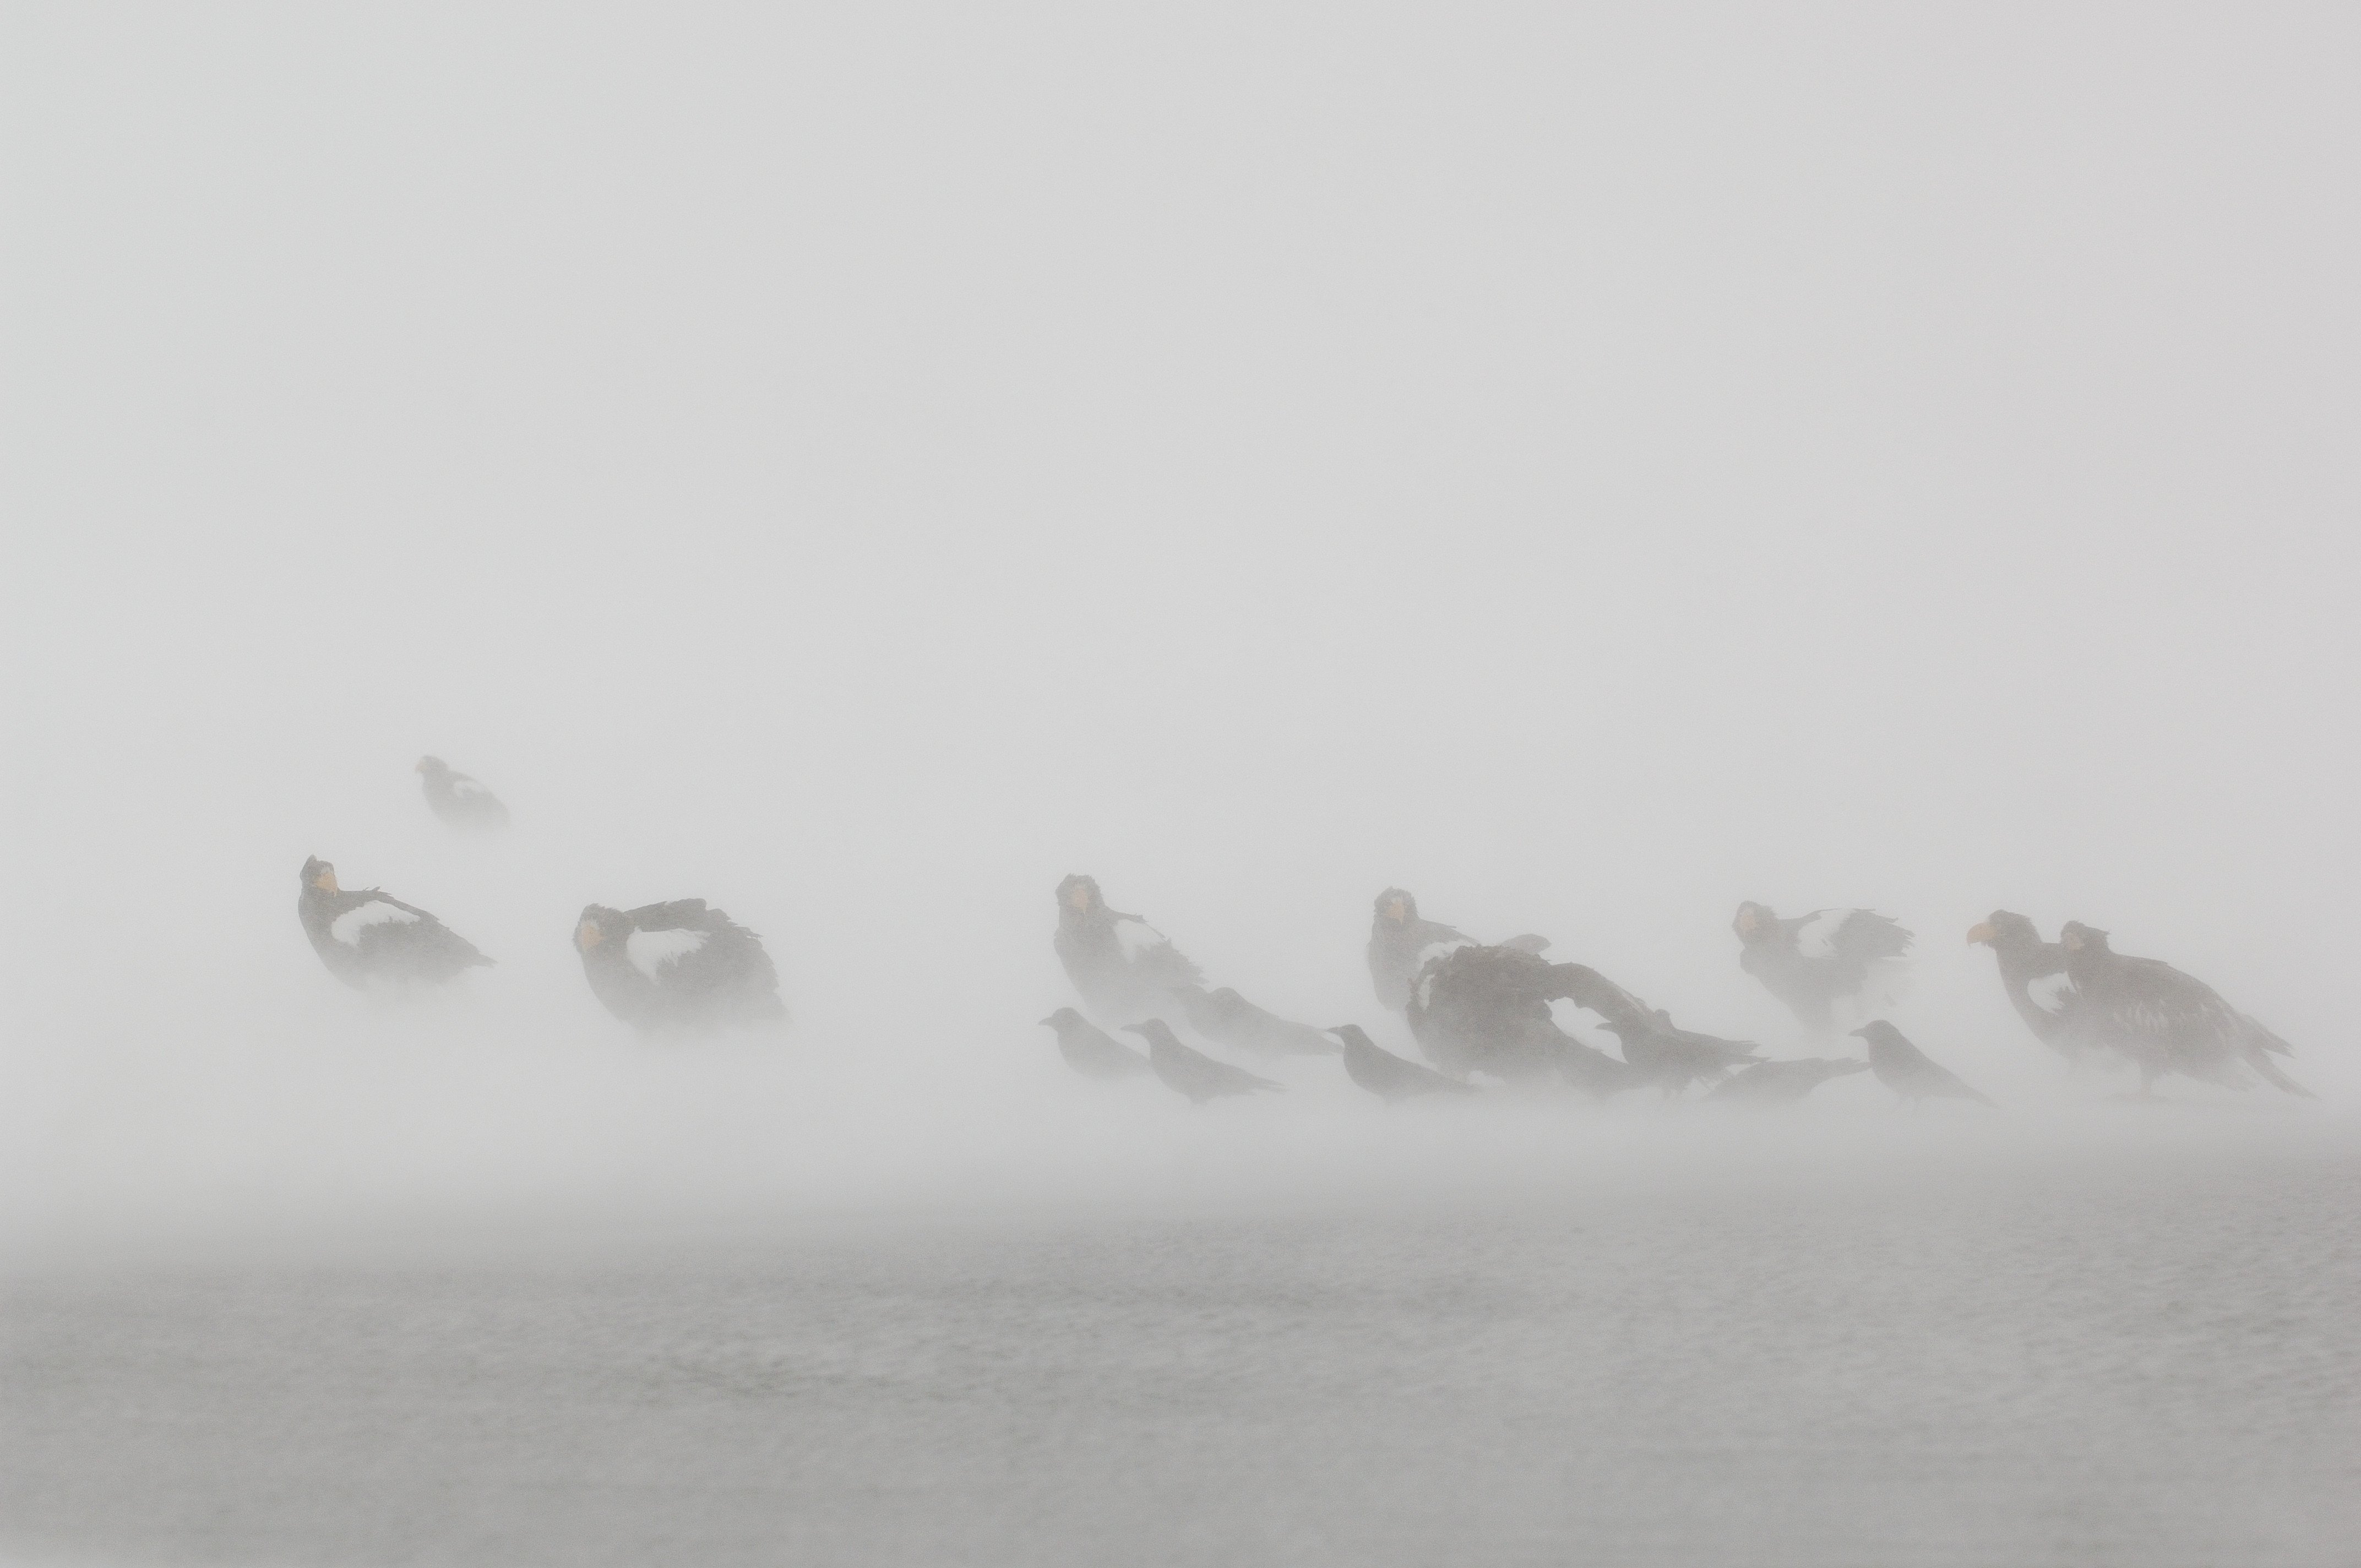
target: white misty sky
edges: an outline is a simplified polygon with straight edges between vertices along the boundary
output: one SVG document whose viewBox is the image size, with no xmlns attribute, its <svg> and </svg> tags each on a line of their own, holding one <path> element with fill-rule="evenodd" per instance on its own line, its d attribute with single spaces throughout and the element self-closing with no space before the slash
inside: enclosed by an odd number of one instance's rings
<svg viewBox="0 0 2361 1568">
<path fill-rule="evenodd" d="M 1023 1026 L 1062 997 L 1046 943 L 1057 877 L 1088 869 L 1217 970 L 1301 1006 L 1357 1003 L 1368 898 L 1388 882 L 1493 935 L 1534 926 L 1708 1025 L 1748 1026 L 1726 923 L 1736 901 L 1873 903 L 1905 917 L 1998 1051 L 2026 1049 L 1960 930 L 1996 905 L 2112 927 L 2123 948 L 2181 960 L 2292 1036 L 2329 1080 L 2356 930 L 2352 788 L 2361 23 L 2348 7 L 203 7 L 16 4 L 5 19 L 6 471 L 19 987 L 44 1029 L 180 985 L 227 985 L 247 1007 L 320 981 L 287 913 L 305 853 L 423 896 L 505 959 L 500 981 L 586 1016 L 562 936 L 579 904 L 708 894 L 773 934 L 802 1016 L 838 1021 L 882 996 L 947 1028 Z M 494 783 L 533 833 L 532 875 L 468 882 L 428 833 L 408 764 L 429 750 Z M 171 939 L 92 948 L 126 896 Z"/>
</svg>

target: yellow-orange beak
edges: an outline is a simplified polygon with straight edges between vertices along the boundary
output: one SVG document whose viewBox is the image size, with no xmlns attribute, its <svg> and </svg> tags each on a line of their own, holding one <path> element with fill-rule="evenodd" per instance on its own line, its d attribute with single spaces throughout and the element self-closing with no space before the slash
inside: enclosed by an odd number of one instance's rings
<svg viewBox="0 0 2361 1568">
<path fill-rule="evenodd" d="M 584 921 L 577 927 L 577 939 L 578 948 L 585 948 L 598 945 L 602 939 L 600 929 L 595 922 Z"/>
<path fill-rule="evenodd" d="M 1087 889 L 1078 887 L 1071 892 L 1068 896 L 1068 905 L 1077 910 L 1087 910 L 1090 906 L 1090 895 Z"/>
<path fill-rule="evenodd" d="M 324 871 L 314 879 L 313 885 L 319 890 L 333 893 L 339 891 L 335 873 L 331 871 Z"/>
<path fill-rule="evenodd" d="M 2068 951 L 2080 951 L 2083 945 L 2082 938 L 2070 933 L 2061 937 L 2062 944 Z"/>
<path fill-rule="evenodd" d="M 1400 901 L 1392 901 L 1387 906 L 1387 916 L 1399 922 L 1406 917 L 1406 908 Z"/>
<path fill-rule="evenodd" d="M 1995 940 L 1996 933 L 1993 925 L 1988 922 L 1982 922 L 1971 928 L 1966 935 L 1966 941 L 1971 944 L 1991 944 Z"/>
</svg>

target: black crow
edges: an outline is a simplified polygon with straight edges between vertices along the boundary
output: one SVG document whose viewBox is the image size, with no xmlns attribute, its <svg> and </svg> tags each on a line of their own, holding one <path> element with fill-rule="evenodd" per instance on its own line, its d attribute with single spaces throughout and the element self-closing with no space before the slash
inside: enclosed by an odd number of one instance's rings
<svg viewBox="0 0 2361 1568">
<path fill-rule="evenodd" d="M 1376 901 L 1367 959 L 1375 991 L 1381 1003 L 1398 1013 L 1405 1011 L 1414 980 L 1430 958 L 1459 947 L 1477 945 L 1474 939 L 1452 927 L 1420 917 L 1414 895 L 1400 888 L 1387 888 Z M 1499 944 L 1536 954 L 1550 947 L 1547 938 L 1524 934 Z"/>
<path fill-rule="evenodd" d="M 1677 1095 L 1694 1082 L 1716 1082 L 1730 1071 L 1758 1060 L 1761 1047 L 1752 1042 L 1735 1041 L 1677 1028 L 1661 1008 L 1642 1018 L 1622 1014 L 1607 1019 L 1602 1025 L 1620 1039 L 1624 1059 L 1642 1081 L 1662 1087 L 1667 1097 Z"/>
<path fill-rule="evenodd" d="M 712 1029 L 735 1025 L 783 1023 L 787 1014 L 777 993 L 778 975 L 758 936 L 699 899 L 683 899 L 621 911 L 594 905 L 583 908 L 573 936 L 591 990 L 611 1014 L 644 1033 L 668 1028 Z"/>
<path fill-rule="evenodd" d="M 1093 877 L 1069 874 L 1058 886 L 1059 926 L 1053 946 L 1066 971 L 1090 1010 L 1114 1021 L 1137 1021 L 1166 1005 L 1166 993 L 1179 986 L 1202 982 L 1201 971 L 1161 934 L 1138 916 L 1112 910 L 1105 904 Z"/>
<path fill-rule="evenodd" d="M 1123 1027 L 1146 1038 L 1149 1044 L 1148 1060 L 1154 1074 L 1170 1088 L 1200 1104 L 1219 1097 L 1251 1094 L 1260 1091 L 1283 1091 L 1282 1085 L 1211 1058 L 1181 1043 L 1164 1021 L 1152 1018 Z"/>
<path fill-rule="evenodd" d="M 1550 1003 L 1565 999 L 1603 1018 L 1646 1017 L 1645 1004 L 1585 965 L 1552 962 L 1520 948 L 1467 946 L 1436 953 L 1427 960 L 1412 987 L 1407 1016 L 1421 1050 L 1433 1065 L 1454 1077 L 1478 1070 L 1502 1079 L 1531 1080 L 1555 1072 L 1576 1086 L 1603 1096 L 1639 1083 L 1630 1067 L 1573 1037 L 1555 1024 Z"/>
<path fill-rule="evenodd" d="M 1997 909 L 1986 920 L 1969 929 L 1967 942 L 1986 945 L 1993 949 L 2002 983 L 2011 1004 L 2037 1037 L 2073 1060 L 2089 1052 L 2069 1016 L 2078 996 L 2068 970 L 2064 945 L 2043 940 L 2028 916 Z"/>
<path fill-rule="evenodd" d="M 2143 1094 L 2149 1092 L 2155 1078 L 2172 1072 L 2232 1087 L 2250 1087 L 2241 1065 L 2290 1095 L 2316 1098 L 2273 1062 L 2272 1055 L 2292 1055 L 2291 1047 L 2253 1019 L 2235 1011 L 2209 986 L 2159 960 L 2118 955 L 2110 948 L 2108 932 L 2070 920 L 2060 930 L 2069 972 L 2079 996 L 2071 1018 L 2078 1037 L 2123 1052 L 2141 1072 Z"/>
<path fill-rule="evenodd" d="M 1147 1057 L 1137 1050 L 1115 1040 L 1070 1006 L 1061 1008 L 1039 1022 L 1056 1030 L 1060 1052 L 1069 1066 L 1084 1076 L 1109 1079 L 1147 1075 L 1151 1069 Z"/>
<path fill-rule="evenodd" d="M 439 819 L 455 828 L 470 830 L 504 828 L 511 817 L 505 806 L 479 781 L 453 770 L 438 757 L 423 757 L 416 764 L 427 803 Z"/>
<path fill-rule="evenodd" d="M 1277 1016 L 1242 997 L 1235 990 L 1225 987 L 1210 992 L 1193 983 L 1172 988 L 1193 1030 L 1220 1045 L 1265 1056 L 1299 1055 L 1336 1056 L 1339 1047 L 1325 1032 Z"/>
<path fill-rule="evenodd" d="M 1882 1009 L 1898 1000 L 1912 934 L 1890 918 L 1866 909 L 1826 909 L 1783 920 L 1764 905 L 1741 903 L 1732 925 L 1741 942 L 1741 965 L 1791 1010 L 1807 1031 L 1823 1036 L 1836 1034 L 1840 1014 L 1857 1020 L 1864 1011 Z"/>
<path fill-rule="evenodd" d="M 1991 1107 L 1996 1103 L 1929 1058 L 1887 1020 L 1875 1020 L 1850 1033 L 1866 1041 L 1870 1069 L 1878 1080 L 1905 1101 L 1914 1104 L 1927 1098 L 1968 1099 Z"/>
<path fill-rule="evenodd" d="M 1708 1100 L 1765 1103 L 1798 1102 L 1828 1080 L 1870 1070 L 1868 1061 L 1823 1058 L 1803 1058 L 1795 1060 L 1760 1061 L 1741 1070 L 1719 1085 L 1705 1098 Z"/>
<path fill-rule="evenodd" d="M 1329 1030 L 1343 1042 L 1344 1066 L 1354 1083 L 1390 1102 L 1430 1094 L 1466 1094 L 1478 1092 L 1471 1085 L 1389 1052 L 1374 1044 L 1358 1025 L 1347 1024 Z"/>
<path fill-rule="evenodd" d="M 298 913 L 304 933 L 332 975 L 358 989 L 372 981 L 438 984 L 470 968 L 495 962 L 430 914 L 374 889 L 348 893 L 339 888 L 333 865 L 313 856 L 302 867 Z"/>
</svg>

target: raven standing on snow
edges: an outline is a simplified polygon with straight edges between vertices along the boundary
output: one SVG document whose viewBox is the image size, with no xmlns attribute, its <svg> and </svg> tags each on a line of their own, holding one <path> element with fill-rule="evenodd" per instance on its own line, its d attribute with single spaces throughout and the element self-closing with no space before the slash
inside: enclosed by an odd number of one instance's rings
<svg viewBox="0 0 2361 1568">
<path fill-rule="evenodd" d="M 1999 974 L 2011 1004 L 2036 1036 L 2071 1059 L 2087 1054 L 2088 1043 L 2081 1040 L 2069 1016 L 2078 996 L 2067 966 L 2067 950 L 2061 943 L 2044 942 L 2028 916 L 1997 909 L 1988 918 L 1967 931 L 1967 942 L 1990 946 L 1996 955 Z"/>
<path fill-rule="evenodd" d="M 1344 1064 L 1347 1074 L 1354 1083 L 1390 1102 L 1432 1094 L 1467 1094 L 1478 1092 L 1474 1086 L 1395 1055 L 1377 1046 L 1358 1025 L 1347 1024 L 1329 1030 L 1343 1042 Z"/>
<path fill-rule="evenodd" d="M 1088 1077 L 1109 1079 L 1146 1075 L 1151 1070 L 1148 1058 L 1135 1048 L 1115 1040 L 1071 1007 L 1063 1007 L 1039 1022 L 1056 1030 L 1060 1053 L 1074 1071 Z"/>
<path fill-rule="evenodd" d="M 1602 1025 L 1620 1041 L 1624 1060 L 1643 1081 L 1660 1086 L 1667 1098 L 1677 1096 L 1693 1082 L 1719 1082 L 1726 1073 L 1758 1061 L 1761 1047 L 1752 1042 L 1735 1041 L 1677 1028 L 1662 1009 L 1642 1017 L 1624 1013 L 1607 1018 Z"/>
<path fill-rule="evenodd" d="M 684 899 L 621 911 L 594 905 L 584 907 L 573 936 L 590 988 L 610 1013 L 645 1033 L 670 1027 L 708 1028 L 785 1021 L 785 1008 L 777 995 L 777 973 L 758 936 L 699 899 Z"/>
<path fill-rule="evenodd" d="M 339 888 L 333 865 L 313 856 L 303 866 L 297 914 L 305 934 L 332 975 L 358 989 L 376 980 L 398 982 L 440 983 L 468 969 L 494 962 L 429 913 L 373 889 L 349 893 Z"/>
<path fill-rule="evenodd" d="M 1899 996 L 1904 955 L 1911 945 L 1913 935 L 1890 918 L 1866 909 L 1827 909 L 1783 920 L 1765 905 L 1751 902 L 1741 904 L 1732 926 L 1741 942 L 1741 965 L 1794 1013 L 1806 1030 L 1823 1036 L 1835 1035 L 1839 1012 L 1858 1018 L 1862 1011 L 1890 1006 Z"/>
<path fill-rule="evenodd" d="M 1201 1105 L 1214 1098 L 1250 1094 L 1261 1091 L 1284 1091 L 1282 1085 L 1212 1058 L 1180 1042 L 1163 1020 L 1151 1018 L 1125 1028 L 1146 1038 L 1149 1044 L 1149 1064 L 1156 1076 L 1169 1087 Z"/>
<path fill-rule="evenodd" d="M 2174 1072 L 2238 1089 L 2251 1086 L 2240 1064 L 2290 1095 L 2316 1098 L 2271 1060 L 2272 1054 L 2292 1055 L 2289 1043 L 2234 1009 L 2210 987 L 2159 960 L 2114 954 L 2107 932 L 2070 920 L 2060 930 L 2069 972 L 2079 996 L 2073 1016 L 2077 1036 L 2123 1052 L 2139 1070 L 2145 1095 L 2157 1077 Z"/>
<path fill-rule="evenodd" d="M 438 757 L 423 757 L 416 764 L 427 803 L 439 818 L 454 828 L 465 829 L 499 829 L 509 826 L 509 810 L 483 784 L 470 776 L 453 770 Z"/>
<path fill-rule="evenodd" d="M 1138 1020 L 1166 1005 L 1166 993 L 1179 987 L 1202 982 L 1202 972 L 1162 935 L 1138 916 L 1112 910 L 1105 904 L 1093 877 L 1070 874 L 1058 884 L 1059 927 L 1053 946 L 1067 973 L 1091 1011 L 1117 1021 Z"/>
<path fill-rule="evenodd" d="M 1794 1060 L 1759 1062 L 1731 1076 L 1705 1098 L 1708 1100 L 1759 1103 L 1797 1102 L 1828 1080 L 1871 1070 L 1867 1061 L 1835 1058 L 1805 1058 Z"/>
<path fill-rule="evenodd" d="M 1878 1080 L 1905 1101 L 1914 1105 L 1927 1098 L 1965 1098 L 1991 1107 L 1996 1103 L 1932 1059 L 1886 1020 L 1876 1020 L 1850 1033 L 1865 1041 L 1870 1069 Z"/>
<path fill-rule="evenodd" d="M 1339 1048 L 1328 1033 L 1277 1016 L 1247 1000 L 1231 987 L 1208 992 L 1200 984 L 1172 987 L 1172 995 L 1180 1001 L 1192 1029 L 1218 1044 L 1267 1056 L 1293 1055 L 1336 1055 Z"/>
</svg>

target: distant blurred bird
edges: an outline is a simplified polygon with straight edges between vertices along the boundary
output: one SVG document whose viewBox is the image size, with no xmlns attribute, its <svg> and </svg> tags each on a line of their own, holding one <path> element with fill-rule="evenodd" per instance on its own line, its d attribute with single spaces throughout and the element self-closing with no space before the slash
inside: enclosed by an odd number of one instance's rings
<svg viewBox="0 0 2361 1568">
<path fill-rule="evenodd" d="M 1475 939 L 1449 926 L 1420 917 L 1414 895 L 1400 888 L 1388 888 L 1378 896 L 1367 958 L 1376 992 L 1381 1003 L 1398 1013 L 1405 1011 L 1416 976 L 1430 959 L 1458 948 L 1478 945 Z M 1510 938 L 1501 945 L 1537 954 L 1550 947 L 1548 938 L 1530 934 Z"/>
<path fill-rule="evenodd" d="M 2142 1093 L 2151 1092 L 2154 1079 L 2170 1072 L 2240 1089 L 2251 1086 L 2242 1066 L 2289 1094 L 2317 1098 L 2286 1074 L 2270 1058 L 2293 1053 L 2289 1044 L 2249 1017 L 2235 1011 L 2209 986 L 2159 960 L 2119 955 L 2111 950 L 2108 932 L 2071 920 L 2060 929 L 2070 974 L 2079 996 L 2071 1019 L 2078 1036 L 2124 1053 L 2142 1074 Z"/>
<path fill-rule="evenodd" d="M 313 856 L 302 867 L 298 915 L 306 936 L 332 975 L 358 989 L 372 981 L 439 984 L 469 968 L 491 965 L 493 961 L 429 913 L 374 889 L 348 893 L 339 888 L 333 865 Z"/>
<path fill-rule="evenodd" d="M 1432 1094 L 1469 1094 L 1477 1092 L 1474 1086 L 1395 1055 L 1377 1046 L 1358 1025 L 1347 1024 L 1329 1030 L 1343 1042 L 1344 1067 L 1354 1083 L 1390 1102 Z"/>
<path fill-rule="evenodd" d="M 1202 972 L 1160 933 L 1139 917 L 1108 908 L 1093 878 L 1079 874 L 1066 876 L 1058 886 L 1059 927 L 1053 946 L 1066 971 L 1090 1010 L 1114 1021 L 1137 1021 L 1166 1006 L 1166 993 L 1178 987 L 1202 982 Z"/>
<path fill-rule="evenodd" d="M 2062 944 L 2044 941 L 2028 916 L 1997 909 L 1987 919 L 1968 930 L 1967 942 L 1990 946 L 1996 955 L 1999 974 L 2009 1002 L 2036 1036 L 2072 1060 L 2088 1056 L 2090 1047 L 2081 1040 L 2068 1015 L 2078 998 L 2074 984 L 2067 970 L 2067 952 Z"/>
<path fill-rule="evenodd" d="M 1879 1080 L 1906 1102 L 1914 1104 L 1927 1098 L 1968 1099 L 1991 1107 L 1996 1103 L 1930 1058 L 1887 1020 L 1875 1020 L 1850 1033 L 1866 1041 L 1870 1069 Z"/>
<path fill-rule="evenodd" d="M 439 758 L 426 755 L 416 763 L 427 803 L 437 817 L 454 828 L 475 830 L 505 828 L 510 823 L 509 810 L 483 784 L 468 775 L 456 772 Z"/>
<path fill-rule="evenodd" d="M 1692 1083 L 1718 1081 L 1727 1073 L 1760 1059 L 1758 1044 L 1727 1039 L 1677 1028 L 1661 1008 L 1642 1018 L 1622 1014 L 1607 1019 L 1602 1025 L 1620 1039 L 1624 1059 L 1642 1081 L 1661 1087 L 1668 1097 L 1679 1094 Z"/>
<path fill-rule="evenodd" d="M 1070 1006 L 1060 1008 L 1039 1023 L 1056 1030 L 1060 1052 L 1069 1066 L 1084 1076 L 1111 1079 L 1148 1075 L 1151 1069 L 1148 1058 L 1136 1048 L 1116 1041 Z"/>
<path fill-rule="evenodd" d="M 1227 987 L 1209 992 L 1198 983 L 1172 987 L 1171 994 L 1180 1002 L 1192 1029 L 1220 1045 L 1267 1056 L 1293 1055 L 1337 1055 L 1339 1047 L 1326 1032 L 1277 1016 L 1242 997 L 1235 990 Z"/>
<path fill-rule="evenodd" d="M 1422 1051 L 1435 1067 L 1455 1077 L 1477 1070 L 1507 1080 L 1529 1081 L 1554 1073 L 1600 1097 L 1636 1086 L 1641 1080 L 1629 1066 L 1574 1037 L 1555 1023 L 1550 1003 L 1565 1000 L 1605 1019 L 1648 1018 L 1646 1004 L 1591 969 L 1574 963 L 1553 963 L 1521 948 L 1469 946 L 1435 953 L 1425 962 L 1412 988 L 1406 1017 Z"/>
<path fill-rule="evenodd" d="M 1822 1036 L 1836 1034 L 1839 1017 L 1858 1018 L 1863 1011 L 1887 1007 L 1899 998 L 1912 934 L 1892 919 L 1866 909 L 1826 909 L 1783 920 L 1763 904 L 1741 903 L 1732 925 L 1741 942 L 1741 965 L 1793 1012 L 1806 1030 Z"/>
<path fill-rule="evenodd" d="M 1282 1085 L 1212 1058 L 1180 1042 L 1163 1020 L 1152 1018 L 1123 1027 L 1148 1039 L 1149 1064 L 1156 1076 L 1168 1086 L 1200 1105 L 1214 1098 L 1283 1091 Z"/>
<path fill-rule="evenodd" d="M 595 905 L 584 907 L 573 936 L 591 991 L 613 1015 L 642 1031 L 783 1023 L 787 1014 L 777 993 L 777 973 L 758 936 L 699 899 L 683 899 L 621 911 Z"/>
<path fill-rule="evenodd" d="M 1767 1103 L 1797 1102 L 1828 1080 L 1871 1070 L 1868 1061 L 1823 1058 L 1804 1058 L 1793 1060 L 1758 1062 L 1731 1076 L 1705 1097 L 1708 1100 Z"/>
</svg>

